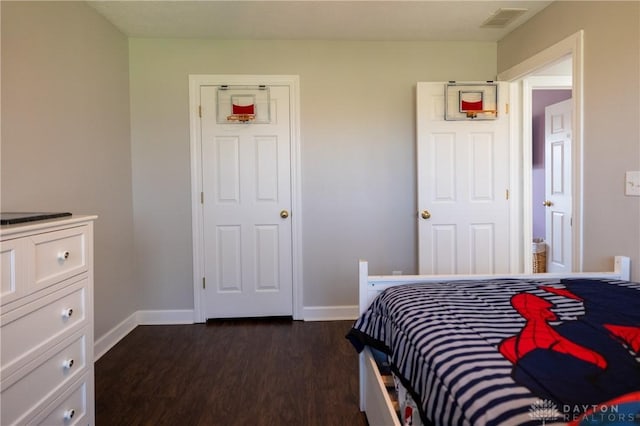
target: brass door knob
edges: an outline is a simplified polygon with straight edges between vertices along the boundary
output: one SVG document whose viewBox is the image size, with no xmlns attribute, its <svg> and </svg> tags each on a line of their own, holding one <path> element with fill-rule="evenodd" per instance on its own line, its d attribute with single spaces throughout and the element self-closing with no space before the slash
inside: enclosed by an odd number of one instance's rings
<svg viewBox="0 0 640 426">
<path fill-rule="evenodd" d="M 554 204 L 551 201 L 547 200 L 543 202 L 543 206 L 548 207 L 552 206 Z"/>
<path fill-rule="evenodd" d="M 422 219 L 429 219 L 431 217 L 431 213 L 427 210 L 423 210 L 420 215 Z"/>
<path fill-rule="evenodd" d="M 289 212 L 286 210 L 282 210 L 280 213 L 280 217 L 284 219 L 288 218 L 289 216 Z"/>
</svg>

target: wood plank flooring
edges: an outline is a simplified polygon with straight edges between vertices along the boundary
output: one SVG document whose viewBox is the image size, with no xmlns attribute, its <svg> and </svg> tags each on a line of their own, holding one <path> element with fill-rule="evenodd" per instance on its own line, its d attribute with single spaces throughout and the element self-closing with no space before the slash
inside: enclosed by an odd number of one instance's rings
<svg viewBox="0 0 640 426">
<path fill-rule="evenodd" d="M 367 425 L 366 418 L 358 409 L 358 375 L 357 354 L 345 337 L 353 321 L 303 322 L 277 319 L 220 321 L 206 324 L 163 326 L 139 326 L 95 363 L 96 390 L 96 422 L 97 426 L 126 425 L 239 425 L 300 426 Z"/>
</svg>

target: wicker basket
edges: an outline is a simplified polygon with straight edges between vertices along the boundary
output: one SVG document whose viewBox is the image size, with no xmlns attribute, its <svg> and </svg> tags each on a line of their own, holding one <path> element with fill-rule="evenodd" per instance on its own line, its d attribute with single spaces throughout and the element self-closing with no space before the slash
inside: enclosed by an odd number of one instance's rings
<svg viewBox="0 0 640 426">
<path fill-rule="evenodd" d="M 533 272 L 536 273 L 545 273 L 546 271 L 546 252 L 542 252 L 538 253 L 534 253 L 533 256 Z"/>
<path fill-rule="evenodd" d="M 537 238 L 533 240 L 532 248 L 533 266 L 533 273 L 546 273 L 546 245 L 542 239 Z"/>
</svg>

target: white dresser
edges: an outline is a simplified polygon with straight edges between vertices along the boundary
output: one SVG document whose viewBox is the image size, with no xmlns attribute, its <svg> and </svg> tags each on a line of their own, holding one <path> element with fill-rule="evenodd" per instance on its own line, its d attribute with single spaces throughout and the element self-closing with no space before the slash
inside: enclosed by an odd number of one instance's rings
<svg viewBox="0 0 640 426">
<path fill-rule="evenodd" d="M 0 233 L 1 274 L 0 308 L 0 425 L 27 424 L 62 425 L 91 425 L 95 424 L 94 403 L 93 326 L 93 221 L 96 216 L 73 216 L 66 218 L 2 226 Z"/>
</svg>

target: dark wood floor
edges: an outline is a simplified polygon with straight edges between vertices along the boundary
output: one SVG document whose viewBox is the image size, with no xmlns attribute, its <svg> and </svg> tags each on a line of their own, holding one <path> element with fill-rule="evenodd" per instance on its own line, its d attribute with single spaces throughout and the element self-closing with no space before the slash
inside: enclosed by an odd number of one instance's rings
<svg viewBox="0 0 640 426">
<path fill-rule="evenodd" d="M 159 326 L 139 326 L 95 363 L 96 390 L 96 422 L 98 426 L 125 425 L 238 425 L 301 426 L 366 425 L 366 417 L 358 410 L 357 354 L 345 337 L 352 321 L 318 322 L 304 322 L 273 319 L 228 321 L 191 325 Z"/>
</svg>

